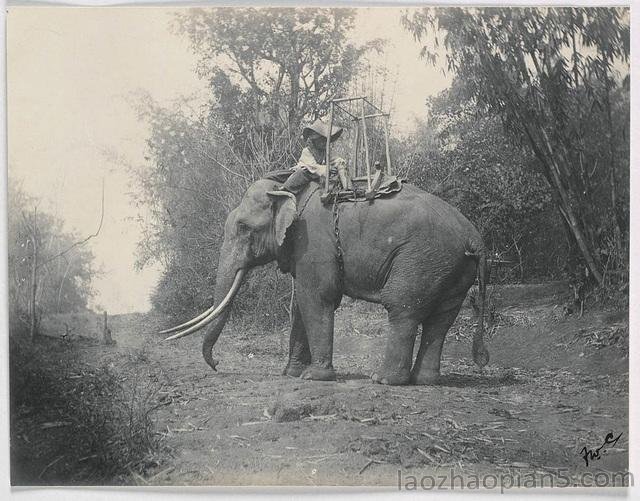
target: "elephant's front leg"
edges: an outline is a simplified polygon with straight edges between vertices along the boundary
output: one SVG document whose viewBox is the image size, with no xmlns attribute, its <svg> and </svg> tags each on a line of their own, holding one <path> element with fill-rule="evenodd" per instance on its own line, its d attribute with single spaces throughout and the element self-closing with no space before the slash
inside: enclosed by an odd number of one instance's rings
<svg viewBox="0 0 640 501">
<path fill-rule="evenodd" d="M 333 346 L 335 299 L 327 300 L 326 296 L 322 297 L 315 287 L 297 287 L 296 292 L 300 313 L 306 329 L 306 336 L 311 357 L 311 364 L 302 372 L 301 377 L 305 379 L 331 381 L 336 379 L 336 374 L 332 364 Z"/>
<path fill-rule="evenodd" d="M 291 304 L 291 328 L 288 364 L 284 370 L 283 374 L 294 377 L 299 377 L 303 372 L 311 363 L 311 354 L 306 331 L 300 310 L 297 303 L 297 299 L 294 292 Z"/>
</svg>

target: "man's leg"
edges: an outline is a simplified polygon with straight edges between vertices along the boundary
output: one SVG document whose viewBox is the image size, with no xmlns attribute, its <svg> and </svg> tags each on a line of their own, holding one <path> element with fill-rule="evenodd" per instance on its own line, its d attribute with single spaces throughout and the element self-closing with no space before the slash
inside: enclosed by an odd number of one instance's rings
<svg viewBox="0 0 640 501">
<path fill-rule="evenodd" d="M 309 173 L 306 168 L 301 168 L 294 171 L 285 182 L 281 189 L 283 191 L 287 191 L 291 193 L 296 194 L 300 193 L 314 178 L 313 174 Z"/>
</svg>

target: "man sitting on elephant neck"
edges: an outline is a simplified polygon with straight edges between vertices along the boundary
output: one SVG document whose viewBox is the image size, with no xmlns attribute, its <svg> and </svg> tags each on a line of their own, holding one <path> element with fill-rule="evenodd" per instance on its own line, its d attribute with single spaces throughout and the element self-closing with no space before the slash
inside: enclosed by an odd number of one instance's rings
<svg viewBox="0 0 640 501">
<path fill-rule="evenodd" d="M 329 127 L 323 122 L 318 120 L 303 129 L 303 138 L 305 146 L 296 165 L 290 170 L 294 171 L 283 185 L 282 190 L 295 194 L 300 192 L 313 180 L 319 180 L 327 175 L 333 175 L 337 174 L 343 189 L 352 189 L 346 161 L 341 158 L 332 158 L 329 172 L 327 172 L 326 159 L 326 152 L 327 138 L 329 134 Z M 343 131 L 342 127 L 333 126 L 331 133 L 331 143 L 335 142 L 341 135 Z"/>
</svg>

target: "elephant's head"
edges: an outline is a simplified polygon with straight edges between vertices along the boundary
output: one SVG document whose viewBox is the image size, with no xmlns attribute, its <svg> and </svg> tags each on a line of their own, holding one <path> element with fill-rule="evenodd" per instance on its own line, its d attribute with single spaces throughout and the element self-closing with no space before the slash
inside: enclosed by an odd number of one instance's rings
<svg viewBox="0 0 640 501">
<path fill-rule="evenodd" d="M 207 363 L 215 370 L 217 362 L 212 359 L 212 350 L 228 318 L 231 304 L 248 270 L 253 267 L 278 259 L 282 269 L 286 268 L 288 258 L 285 246 L 286 231 L 296 218 L 296 198 L 287 192 L 274 191 L 278 185 L 275 181 L 262 179 L 252 184 L 246 192 L 239 206 L 228 215 L 225 225 L 224 239 L 220 252 L 215 291 L 216 304 L 190 321 L 161 333 L 180 332 L 166 339 L 176 339 L 190 334 L 209 325 L 203 344 L 203 355 Z"/>
</svg>

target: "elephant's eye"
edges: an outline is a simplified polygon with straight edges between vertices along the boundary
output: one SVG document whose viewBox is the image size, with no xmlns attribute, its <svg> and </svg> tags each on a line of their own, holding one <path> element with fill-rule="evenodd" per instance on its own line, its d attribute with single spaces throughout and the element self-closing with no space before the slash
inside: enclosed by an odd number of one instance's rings
<svg viewBox="0 0 640 501">
<path fill-rule="evenodd" d="M 237 224 L 237 229 L 239 233 L 245 233 L 249 231 L 249 226 L 245 223 L 241 221 L 238 221 Z"/>
</svg>

